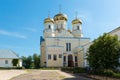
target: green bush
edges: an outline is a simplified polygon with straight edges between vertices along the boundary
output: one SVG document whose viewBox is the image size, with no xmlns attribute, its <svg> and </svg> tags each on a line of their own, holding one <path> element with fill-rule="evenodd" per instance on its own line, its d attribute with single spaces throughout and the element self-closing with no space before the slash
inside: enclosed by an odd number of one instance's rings
<svg viewBox="0 0 120 80">
<path fill-rule="evenodd" d="M 74 73 L 86 73 L 87 72 L 86 68 L 74 68 Z"/>
<path fill-rule="evenodd" d="M 113 76 L 114 74 L 115 73 L 111 70 L 104 70 L 104 75 L 107 76 Z"/>
<path fill-rule="evenodd" d="M 96 72 L 92 71 L 96 74 L 94 75 L 99 75 L 111 77 L 116 78 L 120 78 L 120 72 L 117 72 L 113 70 L 107 69 L 109 70 L 96 70 Z"/>
<path fill-rule="evenodd" d="M 60 69 L 63 71 L 75 73 L 86 73 L 88 71 L 84 68 L 76 67 L 77 68 L 71 67 L 64 67 Z"/>
<path fill-rule="evenodd" d="M 115 78 L 120 78 L 120 73 L 114 73 L 113 76 Z"/>
</svg>

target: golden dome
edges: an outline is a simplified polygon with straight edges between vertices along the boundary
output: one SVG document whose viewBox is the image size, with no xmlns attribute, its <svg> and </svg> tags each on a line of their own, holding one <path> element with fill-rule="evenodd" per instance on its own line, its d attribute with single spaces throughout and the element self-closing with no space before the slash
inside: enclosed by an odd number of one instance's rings
<svg viewBox="0 0 120 80">
<path fill-rule="evenodd" d="M 72 22 L 72 24 L 78 24 L 78 23 L 82 24 L 82 21 L 76 18 L 76 20 L 75 18 Z"/>
<path fill-rule="evenodd" d="M 64 20 L 67 21 L 67 15 L 59 13 L 60 14 L 55 15 L 54 17 L 54 21 L 60 20 Z"/>
<path fill-rule="evenodd" d="M 51 22 L 54 23 L 54 20 L 48 17 L 48 18 L 45 19 L 44 22 L 45 23 Z"/>
</svg>

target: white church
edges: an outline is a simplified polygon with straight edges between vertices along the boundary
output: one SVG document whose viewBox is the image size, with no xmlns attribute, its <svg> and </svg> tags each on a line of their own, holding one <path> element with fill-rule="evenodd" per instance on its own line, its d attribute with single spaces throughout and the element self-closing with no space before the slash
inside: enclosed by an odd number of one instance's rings
<svg viewBox="0 0 120 80">
<path fill-rule="evenodd" d="M 86 55 L 86 49 L 90 46 L 85 46 L 88 45 L 90 42 L 90 38 L 88 37 L 84 37 L 82 31 L 82 21 L 77 17 L 71 21 L 72 26 L 72 30 L 68 29 L 67 28 L 67 23 L 68 19 L 67 15 L 60 12 L 54 16 L 53 19 L 48 16 L 49 17 L 44 20 L 44 27 L 43 34 L 44 34 L 41 38 L 40 42 L 41 60 L 41 66 L 44 67 L 76 67 L 86 67 L 88 64 L 85 57 Z"/>
</svg>

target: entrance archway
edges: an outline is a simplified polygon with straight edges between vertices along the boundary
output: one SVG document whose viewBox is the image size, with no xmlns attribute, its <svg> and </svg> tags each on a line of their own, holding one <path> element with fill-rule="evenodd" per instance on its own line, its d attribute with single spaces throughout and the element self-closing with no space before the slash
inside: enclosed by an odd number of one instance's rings
<svg viewBox="0 0 120 80">
<path fill-rule="evenodd" d="M 73 56 L 72 55 L 68 55 L 68 67 L 74 67 Z"/>
</svg>

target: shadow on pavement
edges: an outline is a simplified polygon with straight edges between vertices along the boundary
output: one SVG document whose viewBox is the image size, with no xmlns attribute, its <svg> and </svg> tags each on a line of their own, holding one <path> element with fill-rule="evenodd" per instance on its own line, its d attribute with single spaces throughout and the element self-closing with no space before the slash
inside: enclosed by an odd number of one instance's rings
<svg viewBox="0 0 120 80">
<path fill-rule="evenodd" d="M 75 77 L 67 78 L 61 79 L 64 80 L 95 80 L 90 78 L 89 78 L 78 75 L 73 74 L 71 75 Z"/>
<path fill-rule="evenodd" d="M 91 80 L 93 79 L 89 79 L 77 78 L 66 78 L 61 80 Z"/>
</svg>

